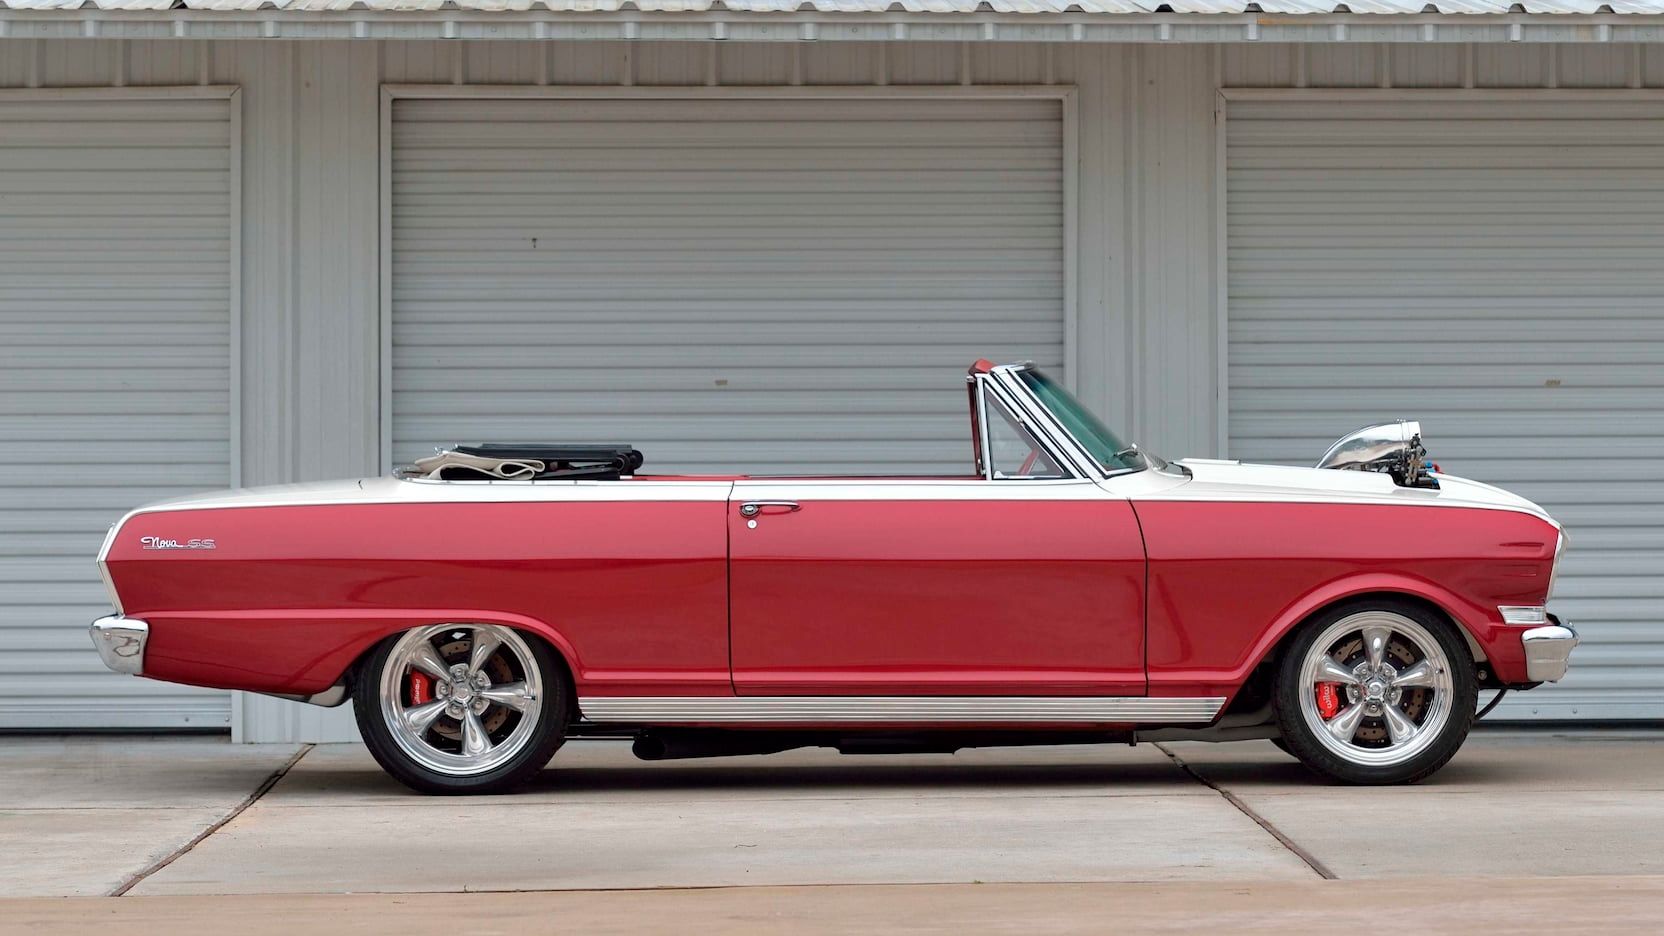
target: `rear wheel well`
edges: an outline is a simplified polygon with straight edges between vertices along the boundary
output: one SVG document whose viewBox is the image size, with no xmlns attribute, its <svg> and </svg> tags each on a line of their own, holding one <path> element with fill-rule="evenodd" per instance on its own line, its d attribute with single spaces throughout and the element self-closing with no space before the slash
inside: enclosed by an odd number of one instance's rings
<svg viewBox="0 0 1664 936">
<path fill-rule="evenodd" d="M 548 649 L 551 657 L 563 671 L 564 679 L 562 683 L 567 703 L 568 723 L 577 721 L 580 717 L 575 675 L 571 663 L 557 645 L 537 632 L 515 628 L 528 639 L 538 642 Z"/>
<path fill-rule="evenodd" d="M 575 675 L 571 663 L 557 645 L 536 631 L 514 626 L 514 631 L 528 640 L 536 642 L 546 648 L 557 665 L 561 667 L 564 676 L 563 685 L 568 705 L 569 721 L 575 721 L 579 716 Z M 410 627 L 393 632 L 373 642 L 362 650 L 348 667 L 343 677 L 346 698 L 351 698 L 358 681 L 362 677 L 365 663 L 383 643 L 402 634 Z"/>
</svg>

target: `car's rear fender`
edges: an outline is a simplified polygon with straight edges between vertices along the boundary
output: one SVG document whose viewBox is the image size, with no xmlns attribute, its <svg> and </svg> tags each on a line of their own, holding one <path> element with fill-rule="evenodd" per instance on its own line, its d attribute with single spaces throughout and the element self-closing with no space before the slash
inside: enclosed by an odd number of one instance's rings
<svg viewBox="0 0 1664 936">
<path fill-rule="evenodd" d="M 389 609 L 253 610 L 197 612 L 159 611 L 142 615 L 151 627 L 142 675 L 169 682 L 295 696 L 312 696 L 341 682 L 354 662 L 384 637 L 415 627 L 446 622 L 501 624 L 543 638 L 561 657 L 574 677 L 580 679 L 585 667 L 573 644 L 554 625 L 524 615 L 487 609 L 449 608 L 441 609 Z"/>
</svg>

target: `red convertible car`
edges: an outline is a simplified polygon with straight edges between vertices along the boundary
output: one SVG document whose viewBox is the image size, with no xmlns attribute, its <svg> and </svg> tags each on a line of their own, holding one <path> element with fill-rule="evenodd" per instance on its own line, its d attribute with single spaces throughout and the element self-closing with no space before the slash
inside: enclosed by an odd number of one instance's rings
<svg viewBox="0 0 1664 936">
<path fill-rule="evenodd" d="M 1522 689 L 1563 677 L 1577 634 L 1546 610 L 1565 535 L 1539 506 L 1493 487 L 1441 474 L 1426 462 L 1416 423 L 1389 423 L 1345 436 L 1311 469 L 1193 458 L 1169 463 L 1122 441 L 1040 369 L 982 361 L 968 375 L 972 456 L 962 477 L 708 477 L 641 474 L 641 455 L 627 445 L 473 445 L 442 451 L 393 477 L 211 494 L 140 508 L 112 527 L 98 560 L 117 613 L 92 624 L 94 643 L 110 668 L 162 681 L 255 691 L 330 706 L 351 698 L 364 741 L 389 774 L 421 792 L 501 791 L 539 771 L 568 736 L 630 737 L 644 759 L 762 753 L 818 744 L 847 752 L 950 752 L 967 746 L 1268 738 L 1321 775 L 1356 784 L 1417 781 L 1447 763 L 1470 731 L 1479 688 Z"/>
</svg>

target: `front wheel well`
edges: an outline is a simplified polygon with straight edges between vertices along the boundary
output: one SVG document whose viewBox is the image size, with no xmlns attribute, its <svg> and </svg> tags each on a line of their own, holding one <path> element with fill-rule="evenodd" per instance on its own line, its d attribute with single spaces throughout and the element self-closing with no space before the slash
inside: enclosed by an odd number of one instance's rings
<svg viewBox="0 0 1664 936">
<path fill-rule="evenodd" d="M 1447 621 L 1462 635 L 1476 664 L 1484 662 L 1487 658 L 1482 648 L 1464 625 L 1440 605 L 1420 595 L 1408 592 L 1377 591 L 1349 595 L 1329 602 L 1312 610 L 1285 631 L 1259 661 L 1228 708 L 1227 714 L 1254 710 L 1270 700 L 1277 668 L 1285 652 L 1309 621 L 1339 606 L 1366 603 L 1372 599 L 1384 599 L 1413 604 Z"/>
</svg>

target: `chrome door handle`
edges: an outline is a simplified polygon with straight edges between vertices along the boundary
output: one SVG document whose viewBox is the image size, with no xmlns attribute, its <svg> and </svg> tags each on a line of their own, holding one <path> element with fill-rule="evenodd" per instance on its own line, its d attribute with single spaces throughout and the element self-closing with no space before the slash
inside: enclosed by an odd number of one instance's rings
<svg viewBox="0 0 1664 936">
<path fill-rule="evenodd" d="M 741 516 L 749 518 L 757 516 L 765 507 L 776 507 L 783 508 L 790 512 L 794 512 L 801 509 L 798 502 L 782 500 L 763 500 L 746 502 L 741 505 L 740 510 Z"/>
</svg>

